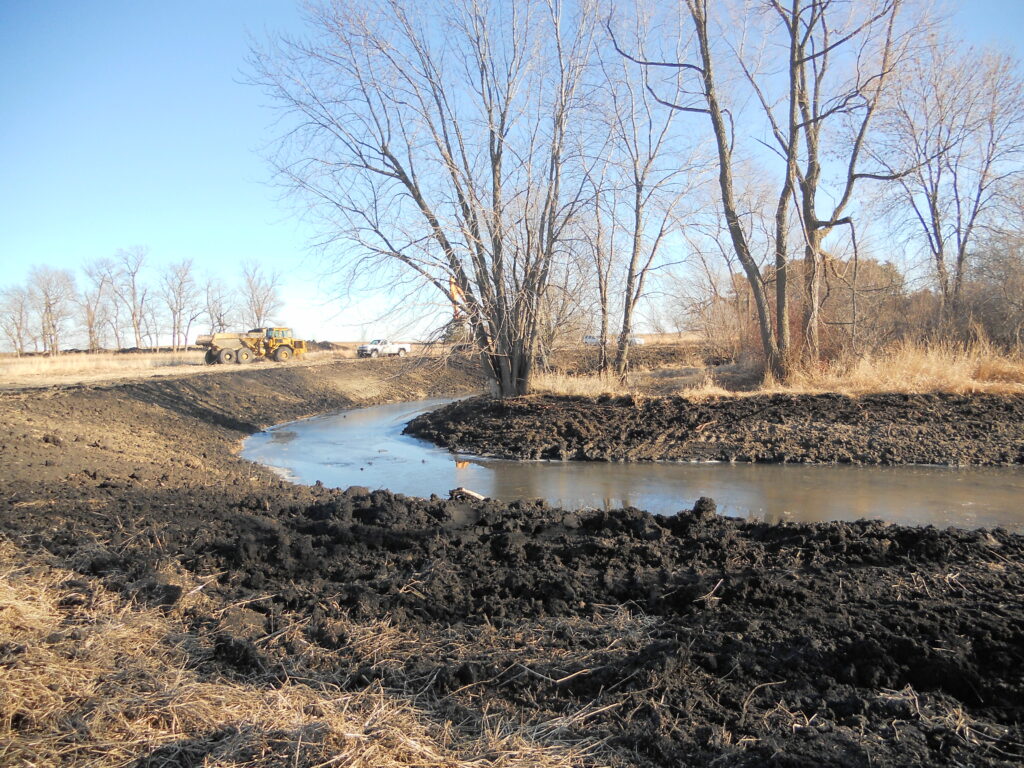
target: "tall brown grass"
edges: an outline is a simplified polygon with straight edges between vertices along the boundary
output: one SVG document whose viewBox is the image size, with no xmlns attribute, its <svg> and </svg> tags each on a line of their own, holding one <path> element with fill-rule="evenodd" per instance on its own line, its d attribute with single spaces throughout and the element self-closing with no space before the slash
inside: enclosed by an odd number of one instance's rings
<svg viewBox="0 0 1024 768">
<path fill-rule="evenodd" d="M 666 389 L 665 382 L 673 383 L 665 370 L 630 375 L 626 384 L 612 376 L 584 375 L 576 376 L 557 373 L 537 373 L 533 381 L 534 392 L 545 394 L 596 397 L 602 395 L 640 394 L 652 396 L 678 394 L 697 399 L 770 393 L 811 394 L 831 392 L 855 396 L 876 393 L 957 393 L 1024 394 L 1024 352 L 1004 352 L 983 340 L 970 344 L 902 342 L 880 352 L 797 368 L 784 383 L 767 378 L 759 387 L 748 384 L 757 371 L 739 371 L 735 365 L 720 369 L 708 368 L 691 375 L 689 368 L 680 370 L 682 383 Z"/>
<path fill-rule="evenodd" d="M 611 395 L 615 396 L 629 394 L 634 391 L 630 384 L 621 382 L 614 375 L 602 376 L 596 374 L 584 375 L 573 375 L 556 372 L 536 372 L 531 379 L 531 388 L 534 393 L 571 396 L 598 397 L 604 395 Z"/>
<path fill-rule="evenodd" d="M 904 393 L 1015 394 L 1024 393 L 1024 356 L 1018 353 L 1004 353 L 984 340 L 968 345 L 940 343 L 903 342 L 877 353 L 855 358 L 846 358 L 812 368 L 799 369 L 784 383 L 767 382 L 761 391 L 800 393 L 836 392 L 851 395 L 890 392 Z"/>
</svg>

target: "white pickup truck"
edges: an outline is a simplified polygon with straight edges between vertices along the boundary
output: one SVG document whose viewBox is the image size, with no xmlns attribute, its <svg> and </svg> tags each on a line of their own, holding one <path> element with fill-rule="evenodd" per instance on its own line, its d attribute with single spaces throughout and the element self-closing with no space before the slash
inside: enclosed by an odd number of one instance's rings
<svg viewBox="0 0 1024 768">
<path fill-rule="evenodd" d="M 384 339 L 374 339 L 366 344 L 360 345 L 357 349 L 357 356 L 361 358 L 367 357 L 394 356 L 403 357 L 410 353 L 412 347 L 408 344 L 398 343 L 393 343 Z"/>
</svg>

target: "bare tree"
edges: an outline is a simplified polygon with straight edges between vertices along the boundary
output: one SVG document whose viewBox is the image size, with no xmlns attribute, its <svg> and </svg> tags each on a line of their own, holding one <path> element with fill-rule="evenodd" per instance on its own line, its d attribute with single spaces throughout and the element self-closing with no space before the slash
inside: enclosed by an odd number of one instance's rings
<svg viewBox="0 0 1024 768">
<path fill-rule="evenodd" d="M 592 203 L 582 228 L 581 239 L 592 266 L 599 321 L 598 344 L 598 369 L 603 375 L 609 370 L 608 344 L 612 310 L 611 302 L 612 294 L 611 287 L 613 271 L 616 265 L 615 234 L 618 230 L 617 219 L 619 190 L 614 186 L 606 182 L 608 172 L 611 168 L 611 163 L 601 163 L 599 176 L 595 176 L 592 182 Z"/>
<path fill-rule="evenodd" d="M 265 271 L 256 261 L 248 261 L 243 266 L 243 280 L 242 299 L 244 316 L 243 321 L 251 327 L 262 327 L 268 324 L 272 315 L 280 309 L 282 302 L 278 293 L 281 280 L 281 272 L 277 270 Z"/>
<path fill-rule="evenodd" d="M 210 334 L 228 331 L 234 324 L 238 311 L 235 292 L 231 290 L 224 282 L 208 275 L 204 283 L 202 315 L 205 316 Z"/>
<path fill-rule="evenodd" d="M 787 312 L 780 312 L 780 330 L 784 340 L 781 349 L 769 306 L 765 280 L 751 245 L 750 239 L 741 222 L 741 211 L 738 205 L 734 168 L 733 127 L 730 109 L 722 103 L 716 65 L 718 58 L 712 46 L 713 37 L 710 31 L 707 0 L 686 0 L 685 8 L 692 25 L 693 39 L 682 42 L 682 54 L 691 59 L 648 58 L 649 54 L 637 56 L 624 52 L 629 59 L 647 69 L 656 68 L 676 69 L 693 77 L 695 81 L 686 92 L 677 94 L 674 101 L 659 100 L 671 109 L 683 112 L 707 115 L 710 122 L 718 160 L 718 180 L 722 206 L 733 250 L 747 277 L 756 309 L 762 344 L 769 369 L 777 375 L 785 375 L 788 352 L 786 345 L 788 330 L 782 329 Z M 785 283 L 777 284 L 777 297 L 784 311 L 787 297 Z M 787 181 L 785 187 L 791 190 L 791 182 Z M 787 167 L 788 180 L 792 169 Z"/>
<path fill-rule="evenodd" d="M 1024 350 L 1024 229 L 1018 222 L 1016 230 L 1000 231 L 986 237 L 972 253 L 964 279 L 961 299 L 975 322 L 979 322 L 990 339 L 1007 347 Z"/>
<path fill-rule="evenodd" d="M 581 103 L 580 87 L 593 46 L 594 10 L 586 1 L 526 0 L 517 3 L 453 0 L 430 4 L 384 0 L 369 11 L 364 3 L 334 0 L 313 17 L 321 39 L 312 45 L 289 41 L 277 58 L 257 57 L 260 80 L 298 122 L 279 169 L 289 184 L 319 202 L 325 217 L 325 240 L 344 243 L 346 274 L 401 288 L 394 293 L 401 300 L 420 287 L 438 291 L 451 303 L 458 301 L 501 395 L 526 393 L 538 342 L 540 313 L 553 265 L 581 203 L 582 174 L 567 137 Z"/>
<path fill-rule="evenodd" d="M 78 298 L 81 320 L 86 332 L 88 350 L 92 352 L 99 351 L 103 347 L 104 327 L 110 323 L 109 310 L 112 299 L 111 282 L 112 266 L 108 260 L 100 259 L 85 265 L 83 270 L 86 277 L 87 284 Z"/>
<path fill-rule="evenodd" d="M 143 273 L 148 257 L 148 249 L 142 246 L 134 246 L 130 248 L 118 250 L 110 267 L 110 286 L 116 299 L 127 313 L 134 338 L 134 347 L 142 348 L 151 288 L 145 283 Z"/>
<path fill-rule="evenodd" d="M 688 76 L 687 87 L 668 98 L 658 97 L 663 104 L 677 111 L 707 115 L 717 151 L 720 199 L 733 249 L 749 282 L 768 368 L 777 376 L 786 377 L 791 366 L 790 305 L 791 220 L 795 209 L 803 245 L 807 294 L 804 322 L 806 348 L 810 358 L 819 355 L 818 329 L 824 239 L 839 226 L 852 225 L 849 209 L 857 181 L 882 175 L 861 170 L 864 145 L 881 97 L 914 34 L 914 24 L 897 25 L 902 0 L 773 0 L 743 5 L 736 15 L 709 17 L 709 0 L 684 0 L 693 38 L 683 44 L 684 57 L 671 58 L 628 54 L 629 58 L 649 70 L 674 69 Z M 729 65 L 746 84 L 761 116 L 749 130 L 756 138 L 765 131 L 771 139 L 763 144 L 774 152 L 781 166 L 773 237 L 775 262 L 769 275 L 763 271 L 743 218 L 736 182 L 737 117 L 742 108 L 743 92 L 730 101 L 726 87 Z M 825 186 L 824 157 L 833 155 L 842 172 L 835 183 Z M 787 50 L 784 67 L 776 66 L 772 50 Z M 775 305 L 769 304 L 768 280 L 774 281 Z M 724 12 L 730 4 L 715 3 L 714 10 Z"/>
<path fill-rule="evenodd" d="M 678 264 L 673 264 L 663 287 L 671 301 L 676 303 L 677 326 L 684 324 L 703 333 L 707 348 L 712 356 L 731 359 L 743 357 L 754 360 L 763 353 L 763 342 L 752 288 L 745 270 L 738 259 L 720 201 L 718 189 L 710 185 L 700 188 L 691 203 L 700 213 L 679 230 L 685 244 L 685 258 Z M 741 214 L 739 221 L 752 258 L 764 280 L 764 290 L 767 295 L 776 286 L 773 272 L 776 192 L 764 177 L 764 172 L 739 161 L 734 199 Z"/>
<path fill-rule="evenodd" d="M 991 224 L 1000 198 L 1024 172 L 1024 82 L 1018 62 L 1008 55 L 964 47 L 960 41 L 947 37 L 934 37 L 901 77 L 898 88 L 886 102 L 882 118 L 884 133 L 872 147 L 873 155 L 888 169 L 908 168 L 891 187 L 890 211 L 899 228 L 915 232 L 913 240 L 921 244 L 931 260 L 938 288 L 940 324 L 960 307 L 969 254 L 979 229 Z"/>
<path fill-rule="evenodd" d="M 673 131 L 677 110 L 664 110 L 657 104 L 657 98 L 674 103 L 683 96 L 683 70 L 671 67 L 671 76 L 657 78 L 659 97 L 654 97 L 648 68 L 637 68 L 624 56 L 613 53 L 610 57 L 602 57 L 601 65 L 607 87 L 610 139 L 607 146 L 619 171 L 612 183 L 621 190 L 626 209 L 618 219 L 622 226 L 623 255 L 622 314 L 616 347 L 615 370 L 619 377 L 625 376 L 636 309 L 643 296 L 649 275 L 656 266 L 671 227 L 682 218 L 681 201 L 700 172 L 683 147 L 683 137 Z M 651 16 L 640 8 L 629 21 L 630 31 L 614 28 L 610 20 L 606 27 L 616 48 L 620 53 L 624 38 L 628 48 L 641 48 L 650 31 Z M 613 244 L 618 240 L 614 227 L 611 234 Z"/>
<path fill-rule="evenodd" d="M 107 300 L 104 305 L 103 323 L 113 340 L 115 349 L 125 349 L 124 338 L 125 326 L 123 305 L 113 288 L 117 270 L 112 260 L 102 260 L 97 263 L 97 268 L 106 270 L 107 280 L 106 285 L 108 289 Z"/>
<path fill-rule="evenodd" d="M 769 367 L 774 373 L 785 376 L 788 371 L 788 294 L 785 279 L 785 253 L 777 249 L 776 287 L 778 335 L 772 323 L 765 288 L 765 281 L 751 247 L 750 238 L 741 225 L 735 186 L 731 123 L 726 122 L 729 112 L 720 102 L 714 64 L 715 60 L 708 29 L 707 0 L 687 0 L 687 5 L 695 30 L 700 64 L 687 66 L 700 76 L 704 106 L 690 106 L 675 103 L 672 108 L 706 113 L 710 119 L 718 155 L 720 192 L 727 226 L 735 253 L 747 276 L 754 297 L 764 350 Z M 785 209 L 792 187 L 792 166 L 787 162 L 786 178 L 780 198 L 780 206 L 785 216 Z M 777 244 L 785 243 L 786 237 L 777 237 Z"/>
<path fill-rule="evenodd" d="M 587 325 L 590 307 L 584 302 L 590 268 L 589 260 L 582 254 L 570 254 L 566 262 L 557 264 L 552 271 L 547 290 L 540 307 L 537 358 L 542 367 L 547 366 L 550 353 L 569 339 L 577 342 Z"/>
<path fill-rule="evenodd" d="M 29 351 L 29 345 L 32 340 L 32 316 L 31 297 L 29 291 L 21 286 L 14 286 L 3 290 L 0 294 L 0 329 L 10 344 L 15 354 L 19 357 Z"/>
<path fill-rule="evenodd" d="M 166 308 L 170 325 L 170 334 L 172 350 L 176 351 L 180 348 L 187 345 L 191 327 L 202 313 L 200 290 L 193 276 L 193 263 L 189 258 L 169 265 L 161 273 L 159 285 L 160 296 Z"/>
<path fill-rule="evenodd" d="M 37 266 L 30 270 L 28 278 L 28 288 L 30 305 L 37 319 L 44 353 L 57 356 L 61 350 L 61 340 L 67 325 L 73 319 L 76 297 L 74 277 L 70 271 Z"/>
<path fill-rule="evenodd" d="M 771 125 L 774 138 L 787 164 L 787 176 L 779 204 L 777 249 L 785 243 L 783 208 L 793 185 L 800 194 L 795 198 L 804 244 L 804 277 L 806 287 L 804 329 L 807 358 L 814 360 L 820 356 L 821 288 L 826 258 L 823 241 L 837 226 L 854 224 L 847 214 L 857 181 L 867 178 L 894 178 L 894 174 L 870 173 L 861 168 L 864 146 L 880 101 L 892 79 L 892 73 L 903 61 L 914 32 L 900 34 L 897 23 L 902 0 L 860 0 L 846 4 L 832 0 L 792 0 L 787 10 L 780 1 L 771 2 L 789 44 L 789 94 L 783 109 L 775 110 L 763 85 L 749 68 L 744 67 Z M 826 155 L 843 167 L 844 173 L 832 189 L 824 190 L 823 166 Z M 830 144 L 825 145 L 830 124 L 845 124 L 847 131 L 832 131 Z M 785 279 L 784 264 L 776 279 Z"/>
</svg>

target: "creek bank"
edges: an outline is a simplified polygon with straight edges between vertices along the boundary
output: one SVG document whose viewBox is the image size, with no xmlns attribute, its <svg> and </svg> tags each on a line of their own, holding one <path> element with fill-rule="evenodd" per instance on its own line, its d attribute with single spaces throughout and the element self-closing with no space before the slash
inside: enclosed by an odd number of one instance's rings
<svg viewBox="0 0 1024 768">
<path fill-rule="evenodd" d="M 211 374 L 124 381 L 118 383 L 0 392 L 0 415 L 6 428 L 0 436 L 0 457 L 5 469 L 0 488 L 6 494 L 24 495 L 24 500 L 62 495 L 68 487 L 139 488 L 214 486 L 229 488 L 236 482 L 277 480 L 270 470 L 234 457 L 242 438 L 273 425 L 346 408 L 477 392 L 483 384 L 476 364 L 455 358 L 449 363 L 419 357 L 414 360 L 343 360 L 313 367 L 257 363 Z"/>
<path fill-rule="evenodd" d="M 484 729 L 493 721 L 559 724 L 550 737 L 598 741 L 590 764 L 652 768 L 722 764 L 741 766 L 1019 765 L 1024 756 L 1024 537 L 997 529 L 989 532 L 897 527 L 875 522 L 770 525 L 720 518 L 709 499 L 677 517 L 659 517 L 634 509 L 572 513 L 540 503 L 414 499 L 382 491 L 295 486 L 233 455 L 240 438 L 263 425 L 349 405 L 469 391 L 479 385 L 473 370 L 412 370 L 397 361 L 360 361 L 315 372 L 266 367 L 224 375 L 0 396 L 0 414 L 9 428 L 0 445 L 6 472 L 0 488 L 0 534 L 29 556 L 42 553 L 136 602 L 172 610 L 200 587 L 203 599 L 181 610 L 181 621 L 217 651 L 200 672 L 244 681 L 259 673 L 296 681 L 315 672 L 333 690 L 415 690 L 443 722 Z M 32 718 L 17 718 L 5 738 L 31 738 Z M 0 674 L 18 674 L 18 655 L 0 658 Z M 299 653 L 319 660 L 316 670 L 291 666 Z M 160 762 L 158 752 L 139 755 L 139 765 Z"/>
<path fill-rule="evenodd" d="M 1024 396 L 924 394 L 881 394 L 855 398 L 839 395 L 772 395 L 694 400 L 678 396 L 661 398 L 532 396 L 507 400 L 480 397 L 448 405 L 411 421 L 407 432 L 459 452 L 513 459 L 616 461 L 717 461 L 872 464 L 877 465 L 922 464 L 995 466 L 1024 465 Z"/>
</svg>

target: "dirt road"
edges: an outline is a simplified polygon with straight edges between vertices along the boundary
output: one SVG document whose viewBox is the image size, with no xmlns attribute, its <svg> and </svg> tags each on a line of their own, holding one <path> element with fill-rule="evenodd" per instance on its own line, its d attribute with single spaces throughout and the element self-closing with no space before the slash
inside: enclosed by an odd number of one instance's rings
<svg viewBox="0 0 1024 768">
<path fill-rule="evenodd" d="M 480 385 L 469 368 L 411 368 L 401 361 L 370 361 L 352 378 L 352 366 L 250 369 L 224 375 L 0 395 L 0 416 L 9 427 L 0 447 L 5 474 L 0 491 L 0 531 L 28 558 L 43 552 L 82 575 L 82 594 L 99 584 L 137 602 L 179 611 L 183 628 L 208 649 L 195 666 L 203 675 L 253 681 L 304 680 L 335 692 L 377 687 L 416 698 L 438 727 L 483 731 L 491 721 L 558 724 L 534 731 L 543 742 L 589 744 L 574 766 L 1020 765 L 1024 751 L 1024 537 L 1006 533 L 904 528 L 873 523 L 755 525 L 718 517 L 709 499 L 677 518 L 657 518 L 636 510 L 570 514 L 541 504 L 419 500 L 377 491 L 295 487 L 235 457 L 239 439 L 264 425 L 350 405 L 469 391 Z M 138 765 L 214 759 L 230 716 L 223 722 L 138 756 Z M 41 719 L 0 711 L 1 737 L 23 746 L 40 737 Z M 20 657 L 0 640 L 0 676 L 17 673 Z M 83 700 L 78 718 L 89 723 L 98 703 Z M 281 752 L 278 763 L 292 765 L 300 752 Z M 477 756 L 481 765 L 496 765 L 498 754 Z M 184 602 L 199 587 L 205 603 Z"/>
</svg>

